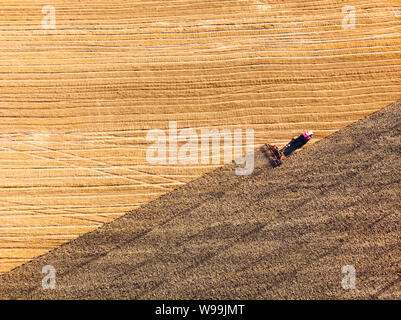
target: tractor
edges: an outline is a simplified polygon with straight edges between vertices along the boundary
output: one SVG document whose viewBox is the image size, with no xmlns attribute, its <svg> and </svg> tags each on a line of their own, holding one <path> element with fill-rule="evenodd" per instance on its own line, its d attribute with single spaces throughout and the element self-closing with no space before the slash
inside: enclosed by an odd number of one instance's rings
<svg viewBox="0 0 401 320">
<path fill-rule="evenodd" d="M 266 144 L 262 147 L 262 151 L 264 152 L 273 168 L 279 167 L 282 163 L 283 156 L 287 157 L 291 155 L 294 151 L 303 147 L 313 136 L 313 131 L 308 131 L 310 132 L 305 132 L 301 134 L 301 135 L 297 137 L 292 139 L 287 145 L 280 149 L 274 145 Z"/>
</svg>

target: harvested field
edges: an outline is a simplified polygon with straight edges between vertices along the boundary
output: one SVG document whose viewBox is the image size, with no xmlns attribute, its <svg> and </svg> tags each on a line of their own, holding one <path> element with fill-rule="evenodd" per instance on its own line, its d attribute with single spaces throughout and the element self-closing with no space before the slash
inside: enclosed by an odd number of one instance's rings
<svg viewBox="0 0 401 320">
<path fill-rule="evenodd" d="M 232 165 L 220 168 L 131 212 L 0 277 L 0 298 L 49 299 L 304 299 L 401 299 L 401 209 L 400 205 L 401 105 L 400 101 L 340 131 L 287 159 L 281 168 L 272 169 L 261 154 L 257 152 L 257 167 L 252 175 L 244 177 L 236 176 Z M 46 265 L 53 265 L 57 272 L 57 290 L 43 290 L 41 269 Z M 342 289 L 342 268 L 347 264 L 356 268 L 356 290 Z"/>
<path fill-rule="evenodd" d="M 313 1 L 219 0 L 208 1 L 180 0 L 167 1 L 119 0 L 66 1 L 14 0 L 0 3 L 0 273 L 5 272 L 130 211 L 218 167 L 212 164 L 151 166 L 144 157 L 149 144 L 144 138 L 150 129 L 167 130 L 170 121 L 177 121 L 180 128 L 254 128 L 256 146 L 267 141 L 282 145 L 301 130 L 312 129 L 316 134 L 316 141 L 401 98 L 401 18 L 399 1 L 353 1 L 356 11 L 356 28 L 344 30 L 342 8 L 349 1 L 325 0 Z M 56 29 L 42 29 L 42 6 L 52 4 L 56 10 Z"/>
</svg>

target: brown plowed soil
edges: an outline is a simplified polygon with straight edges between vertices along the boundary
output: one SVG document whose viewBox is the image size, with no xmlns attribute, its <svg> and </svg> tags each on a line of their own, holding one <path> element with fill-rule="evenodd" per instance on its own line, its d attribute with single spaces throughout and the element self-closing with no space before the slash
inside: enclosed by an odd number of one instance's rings
<svg viewBox="0 0 401 320">
<path fill-rule="evenodd" d="M 150 299 L 191 298 L 314 299 L 373 298 L 390 299 L 401 298 L 401 227 L 400 198 L 401 102 L 398 102 L 328 137 L 288 158 L 280 168 L 272 169 L 260 153 L 256 153 L 257 167 L 251 176 L 243 177 L 235 176 L 233 166 L 226 166 L 202 177 L 106 225 L 1 276 L 0 281 L 0 298 L 76 299 L 111 298 Z M 53 265 L 57 271 L 57 290 L 43 290 L 41 269 L 44 265 Z M 347 291 L 341 287 L 342 274 L 341 270 L 344 265 L 353 265 L 356 270 L 356 289 Z"/>
</svg>

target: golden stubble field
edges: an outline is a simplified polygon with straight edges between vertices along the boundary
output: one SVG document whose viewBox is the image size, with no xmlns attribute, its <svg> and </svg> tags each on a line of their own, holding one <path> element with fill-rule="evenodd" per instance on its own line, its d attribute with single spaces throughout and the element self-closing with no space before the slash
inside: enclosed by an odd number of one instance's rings
<svg viewBox="0 0 401 320">
<path fill-rule="evenodd" d="M 401 1 L 293 1 L 111 1 L 11 0 L 0 3 L 0 272 L 4 272 L 101 225 L 213 169 L 218 165 L 207 164 L 151 166 L 144 157 L 149 146 L 146 136 L 150 129 L 168 130 L 169 121 L 177 121 L 179 128 L 255 129 L 255 146 L 267 141 L 282 145 L 302 130 L 311 129 L 316 132 L 316 141 L 396 100 L 401 97 Z M 56 29 L 42 29 L 42 7 L 50 4 L 56 9 Z M 355 28 L 343 29 L 344 5 L 353 5 L 356 10 Z"/>
</svg>

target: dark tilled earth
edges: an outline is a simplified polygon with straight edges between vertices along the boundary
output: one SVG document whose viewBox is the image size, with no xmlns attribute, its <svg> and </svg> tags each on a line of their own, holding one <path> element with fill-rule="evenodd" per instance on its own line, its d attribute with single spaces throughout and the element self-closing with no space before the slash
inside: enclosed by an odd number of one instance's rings
<svg viewBox="0 0 401 320">
<path fill-rule="evenodd" d="M 0 277 L 0 297 L 4 299 L 375 299 L 401 299 L 401 221 L 400 198 L 401 102 L 398 102 L 289 157 L 280 168 L 272 169 L 260 152 L 256 152 L 256 167 L 252 175 L 243 177 L 234 175 L 234 166 L 226 166 L 202 177 L 102 227 L 29 262 Z M 56 267 L 56 290 L 42 290 L 42 270 L 46 264 Z M 340 284 L 344 276 L 341 271 L 346 264 L 356 268 L 356 290 L 344 290 Z"/>
</svg>

